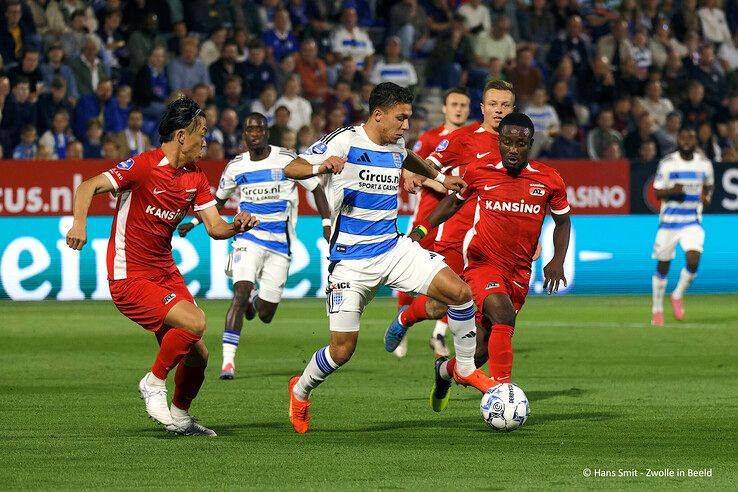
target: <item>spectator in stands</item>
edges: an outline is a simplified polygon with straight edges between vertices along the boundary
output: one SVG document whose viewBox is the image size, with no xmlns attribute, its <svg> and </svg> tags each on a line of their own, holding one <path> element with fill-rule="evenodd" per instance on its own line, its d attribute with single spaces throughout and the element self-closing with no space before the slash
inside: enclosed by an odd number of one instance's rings
<svg viewBox="0 0 738 492">
<path fill-rule="evenodd" d="M 226 158 L 224 153 L 223 146 L 218 140 L 213 140 L 207 145 L 207 149 L 205 159 L 212 160 L 222 160 Z"/>
<path fill-rule="evenodd" d="M 98 159 L 102 158 L 103 134 L 103 128 L 101 122 L 96 119 L 91 119 L 87 125 L 86 137 L 84 143 L 84 150 L 83 152 L 84 158 L 91 159 Z"/>
<path fill-rule="evenodd" d="M 699 60 L 698 64 L 691 72 L 690 76 L 701 83 L 704 88 L 704 99 L 705 103 L 711 106 L 716 111 L 722 104 L 723 99 L 725 95 L 725 80 L 723 75 L 715 67 L 715 53 L 713 45 L 705 44 L 699 49 Z"/>
<path fill-rule="evenodd" d="M 426 53 L 433 49 L 433 41 L 429 36 L 430 32 L 429 27 L 430 22 L 425 9 L 422 5 L 419 5 L 418 0 L 401 0 L 393 5 L 389 14 L 389 20 L 390 24 L 388 32 L 389 36 L 398 36 L 402 41 L 402 56 L 407 59 L 410 59 L 415 51 Z"/>
<path fill-rule="evenodd" d="M 216 97 L 216 104 L 221 112 L 226 109 L 231 109 L 235 111 L 240 122 L 250 111 L 250 102 L 243 96 L 242 83 L 241 78 L 237 75 L 230 75 L 227 79 L 224 89 L 221 95 Z"/>
<path fill-rule="evenodd" d="M 560 33 L 566 30 L 568 20 L 572 17 L 579 14 L 578 2 L 572 2 L 569 0 L 554 0 L 551 8 L 555 23 L 555 32 Z M 551 39 L 548 40 L 550 43 Z"/>
<path fill-rule="evenodd" d="M 220 58 L 208 67 L 211 81 L 214 87 L 215 94 L 219 95 L 223 93 L 225 86 L 226 80 L 229 76 L 236 75 L 242 76 L 241 72 L 241 68 L 238 64 L 238 45 L 235 39 L 231 38 L 224 42 Z"/>
<path fill-rule="evenodd" d="M 297 141 L 297 133 L 291 129 L 286 131 L 282 134 L 282 138 L 281 145 L 283 147 L 294 151 L 296 147 Z"/>
<path fill-rule="evenodd" d="M 218 25 L 211 31 L 207 40 L 202 43 L 199 52 L 199 57 L 205 65 L 209 67 L 221 57 L 221 54 L 228 35 L 228 31 L 224 25 Z"/>
<path fill-rule="evenodd" d="M 492 80 L 498 80 L 509 81 L 507 76 L 503 70 L 503 65 L 502 60 L 496 57 L 492 57 L 489 61 L 488 72 L 484 84 Z"/>
<path fill-rule="evenodd" d="M 653 64 L 653 56 L 649 44 L 650 40 L 648 31 L 644 28 L 640 27 L 636 31 L 633 38 L 633 57 L 635 61 L 637 69 L 637 75 L 641 80 L 646 79 Z"/>
<path fill-rule="evenodd" d="M 238 130 L 239 122 L 236 112 L 231 109 L 226 109 L 221 112 L 218 128 L 220 135 L 216 136 L 214 134 L 214 139 L 222 143 L 225 155 L 227 159 L 231 159 L 241 152 L 241 138 Z"/>
<path fill-rule="evenodd" d="M 283 92 L 286 81 L 295 74 L 296 63 L 297 55 L 293 53 L 284 56 L 276 68 L 277 83 L 278 91 Z"/>
<path fill-rule="evenodd" d="M 40 68 L 43 78 L 44 86 L 50 87 L 54 78 L 59 77 L 64 78 L 68 95 L 75 101 L 79 99 L 79 95 L 74 74 L 69 66 L 64 62 L 65 54 L 60 43 L 54 42 L 48 46 L 46 56 L 46 62 Z"/>
<path fill-rule="evenodd" d="M 698 127 L 697 132 L 698 147 L 707 158 L 714 162 L 722 162 L 722 154 L 718 139 L 714 134 L 710 121 L 701 123 Z"/>
<path fill-rule="evenodd" d="M 188 37 L 181 42 L 179 57 L 171 61 L 167 67 L 167 73 L 169 80 L 170 86 L 173 91 L 180 91 L 188 96 L 192 96 L 192 88 L 198 84 L 204 84 L 211 87 L 211 82 L 208 70 L 204 63 L 197 58 L 198 54 L 198 39 L 193 37 Z"/>
<path fill-rule="evenodd" d="M 735 152 L 738 151 L 738 119 L 732 119 L 726 123 L 726 134 L 720 141 L 721 152 L 723 157 L 722 161 L 736 162 L 736 156 Z M 732 159 L 727 159 L 729 154 Z"/>
<path fill-rule="evenodd" d="M 625 156 L 630 159 L 637 159 L 641 143 L 648 141 L 655 141 L 655 135 L 656 127 L 654 123 L 654 117 L 647 111 L 642 114 L 638 120 L 638 125 L 636 129 L 629 132 L 624 139 L 623 145 Z M 657 144 L 657 156 L 662 156 L 661 152 Z"/>
<path fill-rule="evenodd" d="M 662 97 L 662 89 L 660 81 L 654 79 L 647 82 L 645 92 L 645 97 L 639 100 L 644 107 L 653 117 L 657 126 L 664 126 L 667 117 L 674 109 L 673 104 L 666 98 Z"/>
<path fill-rule="evenodd" d="M 612 110 L 608 108 L 600 111 L 596 119 L 596 127 L 592 129 L 588 132 L 586 145 L 588 154 L 590 158 L 595 160 L 604 159 L 605 151 L 610 145 L 615 144 L 620 147 L 622 143 L 622 136 L 612 128 L 614 123 Z"/>
<path fill-rule="evenodd" d="M 385 42 L 385 56 L 377 61 L 374 66 L 369 79 L 371 83 L 376 85 L 383 82 L 392 82 L 404 87 L 414 87 L 418 82 L 417 74 L 412 63 L 401 58 L 402 45 L 401 39 L 396 36 L 389 36 Z"/>
<path fill-rule="evenodd" d="M 326 98 L 325 102 L 323 106 L 328 117 L 336 107 L 342 107 L 344 120 L 340 126 L 345 126 L 361 119 L 363 115 L 363 107 L 356 92 L 352 91 L 347 82 L 343 81 L 339 81 L 336 85 L 334 94 Z"/>
<path fill-rule="evenodd" d="M 327 115 L 325 109 L 321 107 L 322 108 L 316 108 L 313 112 L 310 125 L 314 132 L 317 139 L 327 134 L 324 132 L 327 122 Z M 314 143 L 314 139 L 310 144 Z"/>
<path fill-rule="evenodd" d="M 613 67 L 618 68 L 623 60 L 634 56 L 634 49 L 633 44 L 629 37 L 629 29 L 628 22 L 622 18 L 611 22 L 611 33 L 603 36 L 598 41 L 596 47 L 596 55 L 600 57 L 603 56 L 610 60 Z"/>
<path fill-rule="evenodd" d="M 460 7 L 457 12 L 464 17 L 464 23 L 465 27 L 470 34 L 475 35 L 481 32 L 490 33 L 492 26 L 489 8 L 479 0 L 469 0 Z"/>
<path fill-rule="evenodd" d="M 83 144 L 79 141 L 75 140 L 70 142 L 66 152 L 66 159 L 71 160 L 78 161 L 84 158 L 84 149 Z"/>
<path fill-rule="evenodd" d="M 142 112 L 137 108 L 133 108 L 128 112 L 127 123 L 127 127 L 122 131 L 114 134 L 113 137 L 117 143 L 122 156 L 126 158 L 136 156 L 146 151 L 151 149 L 151 143 L 148 137 L 141 131 L 144 121 Z"/>
<path fill-rule="evenodd" d="M 190 34 L 187 25 L 184 21 L 178 21 L 173 24 L 172 32 L 166 42 L 167 51 L 172 58 L 178 55 L 182 41 L 190 36 Z"/>
<path fill-rule="evenodd" d="M 535 138 L 532 146 L 530 152 L 531 157 L 536 157 L 549 148 L 553 139 L 560 132 L 560 121 L 554 108 L 548 104 L 547 97 L 547 91 L 543 88 L 538 88 L 533 93 L 532 100 L 525 107 L 525 112 L 530 118 L 533 123 L 535 131 Z M 514 86 L 516 90 L 517 97 L 517 86 Z"/>
<path fill-rule="evenodd" d="M 97 39 L 97 35 L 91 34 L 96 31 L 89 31 L 85 24 L 87 19 L 86 15 L 84 10 L 77 10 L 72 14 L 69 26 L 71 28 L 65 30 L 59 38 L 59 40 L 63 47 L 64 51 L 70 60 L 74 60 L 80 56 L 85 40 L 88 36 L 93 36 Z"/>
<path fill-rule="evenodd" d="M 515 93 L 516 103 L 523 105 L 531 101 L 534 93 L 537 89 L 543 86 L 543 76 L 539 69 L 535 66 L 534 51 L 532 47 L 524 45 L 518 49 L 517 58 L 515 66 L 507 72 L 509 80 L 515 88 Z"/>
<path fill-rule="evenodd" d="M 262 42 L 257 40 L 249 44 L 249 55 L 248 59 L 241 68 L 242 78 L 246 88 L 246 95 L 248 99 L 256 99 L 267 85 L 276 85 L 276 76 L 274 68 L 266 61 L 266 53 L 265 48 Z"/>
<path fill-rule="evenodd" d="M 463 18 L 457 15 L 453 19 L 450 29 L 439 35 L 434 48 L 430 55 L 426 68 L 427 85 L 431 87 L 438 87 L 444 90 L 454 87 L 466 85 L 470 69 L 475 56 L 472 45 L 464 33 Z"/>
<path fill-rule="evenodd" d="M 13 132 L 12 141 L 13 145 L 18 142 L 19 134 L 18 130 L 24 126 L 29 124 L 37 127 L 37 104 L 31 100 L 30 93 L 30 83 L 28 79 L 23 76 L 18 76 L 13 83 L 12 94 L 10 98 L 12 105 L 4 112 L 3 121 L 7 119 L 8 124 L 17 129 Z"/>
<path fill-rule="evenodd" d="M 667 21 L 662 21 L 657 27 L 656 31 L 649 44 L 652 54 L 654 67 L 659 70 L 663 70 L 667 62 L 670 53 L 675 52 L 680 58 L 686 56 L 687 52 L 687 48 L 675 38 L 672 33 L 671 24 Z"/>
<path fill-rule="evenodd" d="M 69 126 L 70 122 L 70 116 L 66 109 L 59 109 L 53 116 L 52 124 L 51 128 L 42 135 L 39 141 L 39 145 L 44 145 L 51 150 L 52 155 L 52 159 L 66 159 L 69 145 L 75 138 L 71 131 Z"/>
<path fill-rule="evenodd" d="M 72 114 L 74 106 L 67 93 L 66 81 L 60 77 L 55 77 L 51 83 L 50 91 L 40 95 L 37 103 L 38 119 L 38 127 L 41 133 L 51 128 L 54 114 L 63 109 L 67 112 L 68 116 Z"/>
<path fill-rule="evenodd" d="M 266 48 L 267 57 L 267 61 L 275 67 L 282 59 L 285 56 L 298 51 L 298 40 L 292 31 L 292 27 L 290 21 L 289 11 L 285 9 L 278 9 L 274 15 L 274 28 L 263 33 L 262 39 Z"/>
<path fill-rule="evenodd" d="M 616 98 L 613 107 L 613 111 L 614 121 L 613 128 L 622 135 L 626 134 L 637 126 L 632 116 L 633 100 L 629 95 L 625 95 L 623 94 Z"/>
<path fill-rule="evenodd" d="M 301 127 L 309 124 L 312 113 L 312 108 L 309 102 L 304 98 L 300 96 L 300 81 L 299 76 L 295 75 L 289 78 L 285 84 L 283 95 L 275 103 L 277 107 L 284 106 L 290 111 L 290 117 L 288 123 L 288 127 L 296 132 Z"/>
<path fill-rule="evenodd" d="M 712 43 L 719 46 L 723 43 L 731 43 L 731 35 L 726 18 L 725 13 L 721 7 L 721 0 L 705 0 L 704 5 L 697 11 L 700 21 L 704 38 L 708 42 Z"/>
<path fill-rule="evenodd" d="M 35 126 L 27 124 L 20 129 L 20 141 L 13 150 L 12 155 L 13 159 L 35 159 L 38 152 L 37 132 Z"/>
<path fill-rule="evenodd" d="M 644 91 L 643 92 L 644 81 L 638 77 L 638 67 L 634 58 L 629 58 L 624 60 L 620 67 L 619 71 L 615 78 L 615 91 L 617 96 L 623 95 L 638 96 L 642 96 Z"/>
<path fill-rule="evenodd" d="M 358 26 L 357 14 L 355 8 L 344 8 L 341 12 L 340 25 L 335 28 L 331 35 L 332 51 L 340 57 L 349 56 L 353 58 L 358 69 L 367 73 L 371 70 L 373 62 L 374 48 L 373 44 L 366 31 Z"/>
<path fill-rule="evenodd" d="M 113 140 L 111 136 L 107 136 L 103 141 L 102 150 L 102 158 L 106 160 L 113 161 L 121 161 L 122 159 L 117 143 Z"/>
<path fill-rule="evenodd" d="M 348 119 L 346 109 L 342 106 L 336 106 L 330 110 L 327 114 L 326 125 L 323 132 L 326 134 L 329 134 L 336 130 L 341 128 L 347 126 L 346 120 Z"/>
<path fill-rule="evenodd" d="M 296 150 L 298 154 L 306 151 L 318 138 L 318 136 L 315 131 L 310 125 L 306 125 L 299 129 L 297 133 L 297 137 Z"/>
<path fill-rule="evenodd" d="M 715 114 L 715 110 L 704 101 L 704 86 L 697 80 L 692 80 L 688 83 L 687 90 L 687 100 L 680 105 L 679 109 L 683 116 L 684 121 L 684 125 L 696 130 L 702 123 L 711 121 Z"/>
<path fill-rule="evenodd" d="M 14 136 L 17 131 L 17 126 L 13 120 L 15 109 L 11 94 L 11 85 L 8 77 L 0 74 L 0 145 L 11 155 L 14 147 Z"/>
<path fill-rule="evenodd" d="M 5 22 L 0 23 L 0 57 L 8 64 L 19 62 L 24 49 L 37 45 L 34 39 L 32 27 L 22 21 L 22 7 L 19 0 L 7 0 L 4 5 L 4 18 Z"/>
<path fill-rule="evenodd" d="M 110 121 L 106 121 L 107 132 L 119 132 L 126 128 L 128 119 L 128 114 L 132 108 L 132 91 L 130 86 L 122 85 L 117 88 L 115 99 L 115 103 L 110 117 Z"/>
<path fill-rule="evenodd" d="M 718 135 L 721 138 L 727 136 L 727 125 L 733 120 L 738 119 L 738 94 L 734 93 L 727 98 L 727 104 L 719 109 L 714 119 Z"/>
<path fill-rule="evenodd" d="M 474 37 L 473 46 L 477 65 L 486 67 L 491 57 L 497 57 L 503 60 L 506 69 L 513 66 L 516 55 L 516 43 L 512 36 L 509 34 L 511 23 L 510 19 L 504 15 L 498 17 L 494 22 L 494 26 L 492 30 L 488 32 L 480 32 Z"/>
<path fill-rule="evenodd" d="M 521 36 L 527 41 L 533 42 L 537 45 L 546 45 L 554 39 L 557 33 L 555 25 L 555 20 L 553 15 L 547 4 L 547 0 L 533 0 L 527 12 L 528 35 L 527 37 L 521 33 Z"/>
<path fill-rule="evenodd" d="M 659 160 L 658 149 L 656 141 L 653 139 L 647 139 L 641 143 L 635 160 L 642 164 L 648 164 L 650 165 L 657 164 Z"/>
<path fill-rule="evenodd" d="M 613 105 L 617 97 L 616 84 L 613 68 L 610 64 L 609 60 L 606 56 L 598 55 L 593 59 L 592 70 L 592 78 L 579 81 L 578 89 L 580 100 L 587 103 L 595 111 L 602 107 L 607 107 Z"/>
<path fill-rule="evenodd" d="M 654 136 L 663 155 L 667 155 L 675 151 L 677 147 L 677 137 L 682 125 L 682 114 L 678 111 L 672 111 L 667 117 L 664 125 L 656 130 Z"/>
<path fill-rule="evenodd" d="M 619 160 L 623 158 L 622 149 L 621 144 L 614 142 L 612 142 L 605 147 L 602 154 L 601 160 Z"/>
<path fill-rule="evenodd" d="M 266 117 L 268 126 L 271 126 L 274 122 L 274 114 L 277 107 L 275 103 L 278 97 L 277 89 L 272 85 L 267 85 L 262 91 L 257 100 L 254 100 L 251 106 L 251 111 L 260 113 Z"/>
<path fill-rule="evenodd" d="M 447 2 L 443 0 L 427 0 L 423 2 L 423 7 L 428 17 L 429 34 L 430 38 L 438 40 L 443 33 L 449 30 L 452 26 L 454 15 L 450 7 L 451 2 Z"/>
<path fill-rule="evenodd" d="M 69 64 L 74 75 L 77 87 L 80 97 L 91 94 L 96 90 L 100 80 L 111 77 L 108 67 L 97 57 L 100 47 L 100 42 L 96 35 L 88 35 L 83 39 L 82 49 L 82 53 L 75 57 L 72 57 Z"/>
<path fill-rule="evenodd" d="M 233 24 L 230 12 L 230 3 L 217 0 L 205 0 L 203 1 L 189 1 L 183 2 L 184 12 L 184 19 L 188 27 L 193 31 L 202 35 L 206 35 L 212 32 L 216 27 L 223 26 L 231 28 Z M 251 15 L 256 14 L 253 11 Z"/>
<path fill-rule="evenodd" d="M 335 86 L 338 82 L 342 81 L 348 83 L 352 91 L 358 92 L 364 83 L 365 79 L 363 72 L 357 70 L 356 61 L 350 56 L 346 56 L 342 58 L 335 77 L 331 85 Z"/>
<path fill-rule="evenodd" d="M 168 77 L 166 71 L 166 52 L 164 46 L 155 46 L 150 52 L 148 58 L 148 63 L 140 68 L 136 76 L 133 88 L 132 98 L 136 106 L 138 106 L 146 117 L 158 120 L 166 106 L 166 101 L 171 91 Z"/>
<path fill-rule="evenodd" d="M 327 68 L 325 62 L 318 57 L 318 48 L 315 40 L 308 38 L 303 41 L 301 46 L 299 55 L 297 59 L 295 72 L 300 76 L 302 82 L 303 94 L 308 100 L 319 103 L 322 102 L 330 90 L 328 83 Z"/>
<path fill-rule="evenodd" d="M 731 72 L 738 70 L 738 29 L 733 34 L 732 43 L 723 43 L 720 47 L 717 54 L 720 64 L 726 76 Z"/>
<path fill-rule="evenodd" d="M 672 27 L 676 38 L 683 43 L 686 41 L 687 33 L 691 31 L 700 33 L 701 27 L 701 22 L 696 10 L 697 4 L 697 0 L 682 0 L 680 10 L 674 13 L 672 17 Z"/>
<path fill-rule="evenodd" d="M 556 80 L 552 86 L 551 92 L 552 96 L 550 102 L 552 106 L 561 120 L 570 120 L 577 121 L 578 119 L 573 100 L 570 94 L 567 82 L 564 80 Z"/>
<path fill-rule="evenodd" d="M 581 144 L 578 140 L 578 127 L 575 120 L 564 120 L 561 125 L 561 131 L 554 139 L 549 149 L 545 155 L 550 158 L 555 159 L 586 159 L 587 155 L 582 149 Z"/>
<path fill-rule="evenodd" d="M 579 80 L 584 80 L 591 75 L 591 68 L 589 62 L 589 41 L 583 33 L 582 20 L 577 14 L 568 19 L 566 26 L 566 32 L 561 34 L 551 44 L 547 57 L 548 64 L 553 67 L 558 66 L 562 58 L 568 55 L 571 59 L 573 66 L 573 73 Z"/>
<path fill-rule="evenodd" d="M 211 86 L 203 83 L 200 83 L 195 85 L 192 89 L 192 93 L 191 97 L 198 105 L 203 110 L 211 101 L 212 95 Z"/>
<path fill-rule="evenodd" d="M 274 116 L 274 124 L 270 127 L 269 138 L 268 140 L 270 145 L 282 146 L 282 137 L 285 132 L 289 131 L 289 126 L 290 112 L 288 108 L 284 106 L 278 106 L 275 111 Z"/>
<path fill-rule="evenodd" d="M 141 28 L 134 30 L 130 35 L 128 42 L 128 48 L 130 61 L 128 69 L 130 73 L 137 74 L 140 70 L 150 59 L 150 55 L 153 49 L 157 47 L 164 47 L 165 41 L 159 31 L 159 24 L 157 15 L 153 13 L 148 13 Z M 166 55 L 163 60 L 166 62 Z M 180 38 L 173 37 L 176 40 Z M 187 34 L 185 29 L 185 36 Z"/>
<path fill-rule="evenodd" d="M 596 42 L 605 35 L 611 32 L 611 23 L 619 18 L 619 13 L 611 6 L 617 2 L 607 2 L 604 0 L 589 0 L 580 3 L 581 7 L 581 14 L 585 21 L 589 29 L 589 33 L 593 41 Z"/>
<path fill-rule="evenodd" d="M 93 118 L 99 119 L 103 124 L 104 131 L 107 133 L 114 131 L 113 126 L 116 120 L 115 111 L 115 100 L 112 98 L 113 94 L 113 86 L 112 81 L 108 78 L 102 78 L 98 84 L 95 92 L 81 97 L 75 108 L 73 128 L 76 138 L 82 138 L 86 131 L 86 126 L 88 121 Z"/>
<path fill-rule="evenodd" d="M 121 28 L 122 15 L 120 10 L 106 10 L 104 17 L 104 21 L 96 33 L 101 41 L 101 49 L 100 53 L 101 57 L 107 65 L 117 72 L 120 71 L 120 67 L 129 65 L 129 57 L 124 34 Z"/>
<path fill-rule="evenodd" d="M 43 84 L 43 76 L 39 66 L 39 51 L 33 47 L 29 47 L 24 50 L 22 55 L 20 64 L 8 70 L 8 76 L 12 82 L 14 80 L 21 75 L 29 80 L 31 97 L 34 101 L 44 89 Z"/>
<path fill-rule="evenodd" d="M 687 90 L 688 74 L 682 62 L 682 58 L 673 50 L 667 57 L 667 62 L 662 72 L 662 77 L 663 93 L 675 106 L 679 106 L 685 99 L 684 95 Z"/>
<path fill-rule="evenodd" d="M 490 5 L 490 12 L 492 24 L 493 26 L 499 18 L 504 16 L 509 19 L 510 23 L 509 33 L 516 40 L 520 39 L 520 32 L 521 32 L 518 20 L 517 8 L 517 4 L 516 0 L 491 0 Z"/>
</svg>

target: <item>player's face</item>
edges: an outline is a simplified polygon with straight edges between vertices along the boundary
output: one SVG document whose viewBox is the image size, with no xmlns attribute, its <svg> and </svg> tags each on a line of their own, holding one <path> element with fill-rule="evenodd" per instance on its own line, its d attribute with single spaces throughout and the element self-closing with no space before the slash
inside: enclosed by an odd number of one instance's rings
<svg viewBox="0 0 738 492">
<path fill-rule="evenodd" d="M 696 150 L 697 144 L 697 138 L 696 134 L 694 130 L 688 129 L 684 129 L 679 132 L 677 143 L 680 152 L 687 154 L 692 154 Z"/>
<path fill-rule="evenodd" d="M 248 118 L 245 123 L 243 134 L 244 140 L 248 148 L 253 151 L 262 149 L 267 145 L 268 129 L 265 120 L 258 118 Z"/>
<path fill-rule="evenodd" d="M 196 162 L 202 155 L 202 151 L 205 146 L 205 135 L 207 132 L 207 125 L 204 116 L 197 116 L 195 125 L 178 131 L 177 137 L 180 144 L 180 151 L 183 158 L 183 162 L 188 163 Z"/>
<path fill-rule="evenodd" d="M 447 121 L 453 125 L 457 126 L 461 126 L 467 121 L 470 111 L 470 98 L 462 94 L 451 93 L 447 98 L 446 102 L 442 108 L 442 112 L 443 112 Z"/>
<path fill-rule="evenodd" d="M 533 141 L 530 129 L 515 125 L 506 125 L 501 132 L 499 139 L 499 148 L 502 158 L 502 162 L 505 168 L 510 172 L 518 174 L 527 164 L 527 158 Z"/>
<path fill-rule="evenodd" d="M 409 127 L 409 120 L 412 113 L 412 106 L 409 104 L 397 104 L 384 110 L 380 109 L 375 110 L 375 118 L 379 127 L 383 143 L 395 143 L 401 138 Z"/>
<path fill-rule="evenodd" d="M 481 104 L 481 111 L 483 116 L 484 124 L 491 127 L 493 130 L 497 131 L 500 121 L 514 110 L 514 96 L 512 92 L 504 90 L 490 89 L 484 95 L 483 101 Z"/>
</svg>

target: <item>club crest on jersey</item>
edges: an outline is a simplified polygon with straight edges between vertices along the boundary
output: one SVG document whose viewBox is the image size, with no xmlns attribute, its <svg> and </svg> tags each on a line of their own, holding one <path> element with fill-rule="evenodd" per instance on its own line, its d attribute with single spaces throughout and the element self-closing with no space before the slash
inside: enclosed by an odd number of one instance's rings
<svg viewBox="0 0 738 492">
<path fill-rule="evenodd" d="M 310 155 L 314 154 L 319 155 L 324 154 L 327 150 L 327 145 L 322 142 L 318 142 L 314 144 L 307 150 L 306 154 Z"/>
<path fill-rule="evenodd" d="M 166 305 L 176 298 L 176 294 L 174 293 L 170 293 L 163 298 L 163 304 Z"/>
<path fill-rule="evenodd" d="M 541 197 L 545 195 L 545 190 L 540 188 L 531 188 L 530 191 L 530 195 L 535 196 Z"/>
<path fill-rule="evenodd" d="M 445 150 L 448 146 L 449 142 L 447 139 L 444 139 L 438 144 L 435 150 L 437 152 L 441 152 Z"/>
<path fill-rule="evenodd" d="M 283 169 L 279 168 L 274 168 L 272 169 L 271 170 L 271 176 L 273 181 L 281 181 L 283 178 L 284 174 Z"/>
<path fill-rule="evenodd" d="M 487 286 L 486 286 L 485 290 L 499 288 L 499 283 L 495 282 L 488 282 Z"/>
<path fill-rule="evenodd" d="M 221 178 L 219 182 L 219 188 L 224 189 L 225 187 L 226 182 L 224 177 L 221 177 Z"/>
<path fill-rule="evenodd" d="M 396 168 L 401 168 L 403 163 L 402 154 L 398 153 L 393 153 L 393 160 Z"/>
<path fill-rule="evenodd" d="M 422 147 L 422 142 L 419 140 L 414 143 L 412 150 L 415 152 L 419 152 Z"/>
<path fill-rule="evenodd" d="M 131 158 L 128 159 L 119 163 L 116 167 L 119 169 L 124 170 L 128 170 L 133 166 L 134 162 L 135 161 Z"/>
</svg>

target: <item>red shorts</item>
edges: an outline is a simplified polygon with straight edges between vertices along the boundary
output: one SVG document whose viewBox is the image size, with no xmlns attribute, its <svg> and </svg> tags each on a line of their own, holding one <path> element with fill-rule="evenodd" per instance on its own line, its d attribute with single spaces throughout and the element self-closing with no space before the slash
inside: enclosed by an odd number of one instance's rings
<svg viewBox="0 0 738 492">
<path fill-rule="evenodd" d="M 516 311 L 520 311 L 525 302 L 528 291 L 528 285 L 518 282 L 510 280 L 510 275 L 506 273 L 502 273 L 498 268 L 490 266 L 477 266 L 479 267 L 467 268 L 464 273 L 466 280 L 472 291 L 473 299 L 477 307 L 476 318 L 477 324 L 490 328 L 490 321 L 482 314 L 483 304 L 487 296 L 496 293 L 503 293 L 509 296 Z"/>
<path fill-rule="evenodd" d="M 194 300 L 178 270 L 171 274 L 150 278 L 131 278 L 119 280 L 109 281 L 110 292 L 114 303 L 118 310 L 125 316 L 149 331 L 156 331 L 161 328 L 169 311 L 173 307 L 181 300 L 186 300 L 194 304 Z"/>
<path fill-rule="evenodd" d="M 462 251 L 462 245 L 459 243 L 436 243 L 434 251 L 445 257 L 446 264 L 456 273 L 461 277 L 464 278 L 463 274 L 464 270 L 464 263 Z"/>
</svg>

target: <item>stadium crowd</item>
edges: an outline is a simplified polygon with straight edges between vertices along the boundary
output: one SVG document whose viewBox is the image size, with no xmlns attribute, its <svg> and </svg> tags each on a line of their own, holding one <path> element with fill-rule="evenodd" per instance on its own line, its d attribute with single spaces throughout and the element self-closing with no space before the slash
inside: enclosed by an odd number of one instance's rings
<svg viewBox="0 0 738 492">
<path fill-rule="evenodd" d="M 22 0 L 3 0 L 0 24 L 0 158 L 35 159 L 126 158 L 158 145 L 157 122 L 168 100 L 182 93 L 192 97 L 206 113 L 209 127 L 206 158 L 231 158 L 242 150 L 240 127 L 246 114 L 254 110 L 266 115 L 271 128 L 270 143 L 302 151 L 323 134 L 366 118 L 369 95 L 374 85 L 388 80 L 413 89 L 418 101 L 407 140 L 409 146 L 425 130 L 436 124 L 444 90 L 465 85 L 472 99 L 472 117 L 477 117 L 483 86 L 496 77 L 514 83 L 518 107 L 529 115 L 537 128 L 534 155 L 552 158 L 629 159 L 650 162 L 674 150 L 677 131 L 683 124 L 696 128 L 701 150 L 713 161 L 738 161 L 738 0 L 564 0 Z"/>
</svg>

